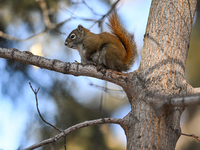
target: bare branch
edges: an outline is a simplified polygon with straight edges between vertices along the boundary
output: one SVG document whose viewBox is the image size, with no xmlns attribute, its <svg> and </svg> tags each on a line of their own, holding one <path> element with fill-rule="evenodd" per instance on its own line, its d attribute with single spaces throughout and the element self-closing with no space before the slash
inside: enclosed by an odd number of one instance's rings
<svg viewBox="0 0 200 150">
<path fill-rule="evenodd" d="M 36 103 L 37 110 L 40 117 L 43 121 L 44 122 L 52 127 L 61 133 L 64 131 L 60 129 L 48 122 L 43 118 L 40 112 L 38 105 L 38 100 L 37 95 L 39 91 L 40 87 L 36 90 L 37 89 L 34 90 L 32 86 L 30 80 L 29 83 L 30 87 L 35 95 Z M 64 137 L 64 146 L 65 150 L 66 150 L 66 134 Z"/>
<path fill-rule="evenodd" d="M 42 116 L 39 110 L 38 106 L 38 102 L 37 95 L 39 91 L 40 88 L 34 90 L 32 86 L 30 81 L 29 80 L 29 84 L 31 88 L 35 95 L 36 100 L 36 104 L 38 112 L 42 120 L 47 124 L 51 126 L 57 130 L 60 131 L 60 134 L 58 134 L 52 138 L 47 139 L 31 146 L 25 149 L 26 150 L 30 150 L 43 146 L 47 144 L 56 142 L 61 138 L 63 137 L 66 138 L 67 134 L 78 129 L 89 126 L 100 124 L 111 123 L 118 124 L 122 126 L 123 125 L 123 121 L 122 119 L 108 118 L 104 118 L 90 121 L 86 121 L 82 123 L 75 125 L 63 131 L 54 126 L 46 121 L 45 120 Z M 66 150 L 66 143 L 64 143 L 64 146 Z"/>
<path fill-rule="evenodd" d="M 200 103 L 200 95 L 190 95 L 186 96 L 178 97 L 173 97 L 170 99 L 168 98 L 164 100 L 164 104 L 165 103 L 164 105 L 167 105 L 174 107 L 184 107 L 194 105 L 199 105 Z"/>
<path fill-rule="evenodd" d="M 87 21 L 92 21 L 94 22 L 90 28 L 91 28 L 97 23 L 99 24 L 99 28 L 102 24 L 102 23 L 107 16 L 109 16 L 109 14 L 111 14 L 114 9 L 115 9 L 117 5 L 120 1 L 121 0 L 117 0 L 111 7 L 110 9 L 106 14 L 102 15 L 98 14 L 84 1 L 79 2 L 79 1 L 71 3 L 76 5 L 81 3 L 82 4 L 86 5 L 87 8 L 90 9 L 93 14 L 100 16 L 102 16 L 101 18 L 97 20 L 86 18 L 76 16 L 73 12 L 69 11 L 68 9 L 62 8 L 63 9 L 68 12 L 74 17 L 72 18 L 81 19 Z"/>
<path fill-rule="evenodd" d="M 200 138 L 199 137 L 194 135 L 195 134 L 189 134 L 181 133 L 181 135 L 192 137 L 199 141 L 200 143 Z"/>
<path fill-rule="evenodd" d="M 36 90 L 37 89 L 34 90 L 32 86 L 30 80 L 29 83 L 30 87 L 35 95 L 36 103 L 37 110 L 40 117 L 43 121 L 44 122 L 52 127 L 61 133 L 63 131 L 45 120 L 42 116 L 39 109 L 38 104 L 38 100 L 37 95 L 39 91 L 40 87 Z"/>
<path fill-rule="evenodd" d="M 168 103 L 170 106 L 177 107 L 184 107 L 194 105 L 199 105 L 200 103 L 200 95 L 189 95 L 191 96 L 180 97 L 176 97 L 171 99 Z"/>
<path fill-rule="evenodd" d="M 200 94 L 200 88 L 193 88 L 193 93 Z"/>
<path fill-rule="evenodd" d="M 14 49 L 0 48 L 0 57 L 16 61 L 33 65 L 46 69 L 51 70 L 65 74 L 70 74 L 76 76 L 88 76 L 109 81 L 122 86 L 124 85 L 125 87 L 127 80 L 129 74 L 119 72 L 107 69 L 102 69 L 99 71 L 97 71 L 96 67 L 92 65 L 83 65 L 79 63 L 75 62 L 76 63 L 63 62 L 59 60 L 53 59 L 48 59 L 40 56 L 34 55 L 30 52 L 28 51 L 24 51 L 22 52 L 16 49 Z"/>
<path fill-rule="evenodd" d="M 7 34 L 1 31 L 0 32 L 0 37 L 14 41 L 19 41 L 21 40 L 17 38 Z"/>
<path fill-rule="evenodd" d="M 90 121 L 86 121 L 82 123 L 77 124 L 69 128 L 68 128 L 61 133 L 56 135 L 56 136 L 53 137 L 40 142 L 29 147 L 24 150 L 30 150 L 43 146 L 47 144 L 56 142 L 57 141 L 61 138 L 73 131 L 74 131 L 81 128 L 100 124 L 112 123 L 121 125 L 123 124 L 123 120 L 122 119 L 112 118 L 103 118 L 102 119 L 92 120 Z"/>
<path fill-rule="evenodd" d="M 0 37 L 14 41 L 18 41 L 23 42 L 31 39 L 38 36 L 43 34 L 50 30 L 56 29 L 57 28 L 61 26 L 68 21 L 72 19 L 73 18 L 68 18 L 70 19 L 67 19 L 57 24 L 54 24 L 56 25 L 50 28 L 48 28 L 37 34 L 31 36 L 24 39 L 21 39 L 7 34 L 1 31 L 0 32 Z"/>
<path fill-rule="evenodd" d="M 90 10 L 91 10 L 92 13 L 96 15 L 100 15 L 96 13 L 93 8 L 90 7 L 85 1 L 86 0 L 83 0 L 82 3 L 85 4 L 86 7 Z"/>
</svg>

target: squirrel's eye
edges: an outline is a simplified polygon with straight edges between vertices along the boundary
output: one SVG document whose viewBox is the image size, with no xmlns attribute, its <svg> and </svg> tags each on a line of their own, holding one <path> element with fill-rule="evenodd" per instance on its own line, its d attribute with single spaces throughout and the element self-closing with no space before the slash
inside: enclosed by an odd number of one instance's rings
<svg viewBox="0 0 200 150">
<path fill-rule="evenodd" d="M 70 37 L 71 39 L 75 39 L 76 37 L 75 33 L 74 35 L 73 33 Z"/>
</svg>

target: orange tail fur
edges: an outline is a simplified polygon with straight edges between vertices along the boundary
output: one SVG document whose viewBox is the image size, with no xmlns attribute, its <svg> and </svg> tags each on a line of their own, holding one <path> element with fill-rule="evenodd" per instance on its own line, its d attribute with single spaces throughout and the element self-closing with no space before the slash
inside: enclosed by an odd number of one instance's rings
<svg viewBox="0 0 200 150">
<path fill-rule="evenodd" d="M 113 12 L 111 16 L 109 18 L 110 25 L 109 25 L 112 30 L 112 33 L 117 36 L 123 45 L 127 53 L 127 54 L 124 60 L 125 67 L 128 69 L 126 70 L 130 69 L 130 68 L 134 62 L 135 59 L 137 55 L 137 49 L 136 44 L 134 40 L 134 36 L 132 39 L 126 30 L 124 29 L 119 21 L 117 16 L 115 12 Z"/>
</svg>

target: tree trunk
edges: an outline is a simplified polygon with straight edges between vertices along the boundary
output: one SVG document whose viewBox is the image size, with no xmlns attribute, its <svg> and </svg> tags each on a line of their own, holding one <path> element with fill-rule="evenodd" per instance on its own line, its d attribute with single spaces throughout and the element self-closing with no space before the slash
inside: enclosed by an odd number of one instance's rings
<svg viewBox="0 0 200 150">
<path fill-rule="evenodd" d="M 184 109 L 179 107 L 169 108 L 164 111 L 158 116 L 156 115 L 151 103 L 162 101 L 160 96 L 179 95 L 183 95 L 187 94 L 192 90 L 185 80 L 184 76 L 187 53 L 189 46 L 190 36 L 197 0 L 175 0 L 171 1 L 165 0 L 152 0 L 146 31 L 144 38 L 144 42 L 140 66 L 138 70 L 129 74 L 130 77 L 125 88 L 123 87 L 129 98 L 132 110 L 124 119 L 126 124 L 124 127 L 127 138 L 127 150 L 152 149 L 170 150 L 175 149 L 176 143 L 181 134 L 180 123 L 180 117 Z M 146 97 L 149 95 L 161 95 L 151 101 Z"/>
</svg>

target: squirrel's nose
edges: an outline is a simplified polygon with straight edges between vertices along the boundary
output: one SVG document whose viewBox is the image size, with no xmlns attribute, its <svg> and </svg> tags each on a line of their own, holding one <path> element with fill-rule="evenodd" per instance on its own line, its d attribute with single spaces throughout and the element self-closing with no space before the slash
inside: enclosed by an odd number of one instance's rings
<svg viewBox="0 0 200 150">
<path fill-rule="evenodd" d="M 66 47 L 68 43 L 68 42 L 63 43 L 65 44 Z"/>
</svg>

